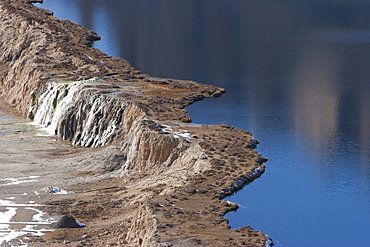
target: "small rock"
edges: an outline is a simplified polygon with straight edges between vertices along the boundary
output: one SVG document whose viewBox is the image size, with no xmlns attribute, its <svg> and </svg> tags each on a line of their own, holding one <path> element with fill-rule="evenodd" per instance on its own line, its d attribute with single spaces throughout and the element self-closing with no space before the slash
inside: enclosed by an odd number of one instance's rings
<svg viewBox="0 0 370 247">
<path fill-rule="evenodd" d="M 109 234 L 109 231 L 105 231 L 105 232 L 99 234 L 99 236 L 104 236 Z"/>
<path fill-rule="evenodd" d="M 72 216 L 68 215 L 64 215 L 59 221 L 52 225 L 55 228 L 78 228 L 85 227 L 85 225 L 81 223 Z"/>
<path fill-rule="evenodd" d="M 72 242 L 68 240 L 64 240 L 63 243 L 64 244 L 70 244 Z"/>
</svg>

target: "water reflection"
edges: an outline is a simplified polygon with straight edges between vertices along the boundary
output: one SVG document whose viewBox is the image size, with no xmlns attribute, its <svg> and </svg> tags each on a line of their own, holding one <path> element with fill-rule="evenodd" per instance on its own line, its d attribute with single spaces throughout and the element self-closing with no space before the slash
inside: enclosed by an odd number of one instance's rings
<svg viewBox="0 0 370 247">
<path fill-rule="evenodd" d="M 370 224 L 367 220 L 370 216 L 370 97 L 370 14 L 370 2 L 364 0 L 284 1 L 218 0 L 190 0 L 184 1 L 162 0 L 45 0 L 43 7 L 52 9 L 58 17 L 73 20 L 97 32 L 103 38 L 94 46 L 113 56 L 122 56 L 143 72 L 156 76 L 190 79 L 225 87 L 228 93 L 221 98 L 202 101 L 188 108 L 195 122 L 216 124 L 225 122 L 251 131 L 261 142 L 258 150 L 269 158 L 267 172 L 264 176 L 231 199 L 246 206 L 235 215 L 229 215 L 233 227 L 249 224 L 266 232 L 280 241 L 285 246 L 366 246 Z"/>
<path fill-rule="evenodd" d="M 320 143 L 329 143 L 330 140 L 335 140 L 337 135 L 340 98 L 340 90 L 338 83 L 341 75 L 339 70 L 341 61 L 333 50 L 327 47 L 318 47 L 315 45 L 307 44 L 305 48 L 301 53 L 296 65 L 293 66 L 291 79 L 294 81 L 289 89 L 289 95 L 291 99 L 292 110 L 295 117 L 294 124 L 299 131 L 316 139 L 316 145 L 314 142 L 313 152 L 318 154 L 321 147 Z"/>
</svg>

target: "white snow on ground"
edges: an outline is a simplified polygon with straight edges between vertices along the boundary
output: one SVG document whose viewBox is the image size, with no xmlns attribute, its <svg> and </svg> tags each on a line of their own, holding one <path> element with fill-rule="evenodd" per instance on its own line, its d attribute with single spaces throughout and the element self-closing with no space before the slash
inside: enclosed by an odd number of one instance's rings
<svg viewBox="0 0 370 247">
<path fill-rule="evenodd" d="M 0 246 L 6 245 L 7 246 L 28 247 L 22 240 L 27 236 L 41 236 L 48 231 L 53 231 L 53 229 L 46 229 L 42 227 L 49 225 L 56 221 L 52 218 L 45 218 L 45 213 L 38 208 L 45 205 L 38 204 L 34 201 L 30 201 L 23 197 L 23 199 L 26 199 L 25 203 L 20 203 L 16 196 L 9 196 L 4 199 L 0 199 Z M 35 182 L 38 180 L 39 176 L 28 176 L 30 177 L 8 178 L 0 178 L 0 187 L 4 186 L 4 187 L 26 183 Z M 74 193 L 54 187 L 50 187 L 52 194 L 63 194 Z M 30 217 L 23 219 L 26 221 L 16 221 L 15 218 L 18 218 L 17 214 L 24 215 L 30 215 Z M 19 194 L 19 200 L 22 196 L 26 196 L 30 193 Z M 39 195 L 38 191 L 34 191 L 35 195 Z M 77 222 L 79 225 L 84 226 L 84 224 Z"/>
<path fill-rule="evenodd" d="M 267 235 L 266 234 L 266 239 L 265 246 L 263 247 L 270 247 L 274 245 L 274 244 L 271 238 Z"/>
<path fill-rule="evenodd" d="M 1 208 L 0 217 L 0 246 L 6 244 L 12 246 L 27 246 L 22 240 L 17 238 L 26 235 L 37 236 L 41 236 L 47 231 L 52 231 L 52 229 L 35 229 L 40 227 L 40 225 L 48 225 L 56 221 L 52 218 L 44 218 L 45 213 L 38 209 L 33 207 L 44 206 L 37 204 L 17 204 L 12 201 L 8 200 L 0 200 L 0 210 Z M 21 215 L 25 211 L 34 211 L 30 214 L 34 213 L 30 222 L 25 222 L 13 221 L 14 215 L 15 217 L 20 210 Z M 22 228 L 14 229 L 17 225 L 22 226 Z"/>
<path fill-rule="evenodd" d="M 80 222 L 76 219 L 75 220 L 76 222 L 79 226 L 83 227 L 87 226 L 86 225 Z"/>
<path fill-rule="evenodd" d="M 74 192 L 70 192 L 63 189 L 60 189 L 56 187 L 49 187 L 51 193 L 54 194 L 69 194 Z"/>
<path fill-rule="evenodd" d="M 174 131 L 171 126 L 166 125 L 162 125 L 165 127 L 162 131 L 171 133 L 172 134 L 173 134 L 175 138 L 179 138 L 181 137 L 188 138 L 190 137 L 190 133 L 187 130 L 179 129 L 179 131 Z"/>
<path fill-rule="evenodd" d="M 38 176 L 29 176 L 29 177 L 11 178 L 6 178 L 0 179 L 0 182 L 5 182 L 4 184 L 0 183 L 0 186 L 15 185 L 19 184 L 32 182 L 36 182 L 37 180 L 36 178 L 40 177 Z"/>
<path fill-rule="evenodd" d="M 55 221 L 54 220 L 53 218 L 44 219 L 43 216 L 46 214 L 40 210 L 35 208 L 27 207 L 26 209 L 32 210 L 36 212 L 38 214 L 35 214 L 32 218 L 32 220 L 38 223 L 44 223 L 49 224 Z"/>
<path fill-rule="evenodd" d="M 8 207 L 5 209 L 9 210 L 5 212 L 0 212 L 0 222 L 1 226 L 5 226 L 9 224 L 14 215 L 15 217 L 17 209 L 17 208 Z"/>
<path fill-rule="evenodd" d="M 43 206 L 45 205 L 37 204 L 17 204 L 11 201 L 7 200 L 1 200 L 0 198 L 0 207 L 26 207 L 31 206 L 29 207 L 39 206 Z M 0 221 L 1 223 L 2 219 L 0 216 Z"/>
</svg>

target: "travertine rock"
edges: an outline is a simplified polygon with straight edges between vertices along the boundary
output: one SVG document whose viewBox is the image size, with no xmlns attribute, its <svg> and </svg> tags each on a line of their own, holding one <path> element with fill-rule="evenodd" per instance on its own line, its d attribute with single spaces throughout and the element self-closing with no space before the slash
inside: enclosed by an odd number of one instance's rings
<svg viewBox="0 0 370 247">
<path fill-rule="evenodd" d="M 103 197 L 94 201 L 74 205 L 74 211 L 84 217 L 98 216 L 101 211 L 109 215 L 109 208 L 121 207 L 126 213 L 119 219 L 125 222 L 125 227 L 115 228 L 120 241 L 130 245 L 155 246 L 173 244 L 180 246 L 190 246 L 194 244 L 211 245 L 224 245 L 227 238 L 229 244 L 237 245 L 243 243 L 252 246 L 263 246 L 266 239 L 264 234 L 248 228 L 238 231 L 230 231 L 224 215 L 231 208 L 220 200 L 240 189 L 263 173 L 265 159 L 254 150 L 256 142 L 250 133 L 227 125 L 211 126 L 190 125 L 191 119 L 184 108 L 189 105 L 206 97 L 217 97 L 224 93 L 224 89 L 189 81 L 148 77 L 133 69 L 127 61 L 117 58 L 112 58 L 91 47 L 93 41 L 100 39 L 97 34 L 74 23 L 55 18 L 50 11 L 37 8 L 31 4 L 40 1 L 0 0 L 0 94 L 23 115 L 43 124 L 53 133 L 76 146 L 91 147 L 102 147 L 110 145 L 114 148 L 98 149 L 100 157 L 94 156 L 94 162 L 81 158 L 81 167 L 86 163 L 85 169 L 98 169 L 92 165 L 99 163 L 99 172 L 109 172 L 105 177 L 114 176 L 131 189 L 118 189 L 108 193 L 109 202 L 105 202 Z M 97 234 L 92 240 L 98 246 L 104 243 Z M 72 196 L 85 198 L 83 193 Z M 112 220 L 112 227 L 118 224 Z M 123 203 L 121 198 L 129 198 Z M 87 213 L 81 214 L 82 209 Z"/>
</svg>

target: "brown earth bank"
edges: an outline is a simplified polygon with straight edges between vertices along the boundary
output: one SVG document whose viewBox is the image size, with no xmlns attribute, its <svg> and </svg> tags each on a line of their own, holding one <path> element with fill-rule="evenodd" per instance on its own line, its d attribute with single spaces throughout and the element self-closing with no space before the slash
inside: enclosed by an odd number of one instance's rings
<svg viewBox="0 0 370 247">
<path fill-rule="evenodd" d="M 190 124 L 191 120 L 185 107 L 206 97 L 217 97 L 224 93 L 224 89 L 189 81 L 149 77 L 132 68 L 128 62 L 119 58 L 113 58 L 91 47 L 92 43 L 100 38 L 97 34 L 69 21 L 56 19 L 50 11 L 35 7 L 32 3 L 43 1 L 0 0 L 0 95 L 9 105 L 8 110 L 13 109 L 29 119 L 37 119 L 43 109 L 52 109 L 43 125 L 54 126 L 53 133 L 69 143 L 62 148 L 49 150 L 47 154 L 48 158 L 58 160 L 57 164 L 63 163 L 63 176 L 58 175 L 55 179 L 68 177 L 68 190 L 76 192 L 58 199 L 46 200 L 48 213 L 53 216 L 72 215 L 87 226 L 83 228 L 62 229 L 28 240 L 30 246 L 158 246 L 265 246 L 266 235 L 249 227 L 231 230 L 224 216 L 227 212 L 237 209 L 237 205 L 224 200 L 263 173 L 265 159 L 254 150 L 257 144 L 250 133 L 225 124 L 214 126 Z M 61 99 L 68 99 L 64 106 Z M 48 98 L 51 104 L 45 106 Z"/>
</svg>

